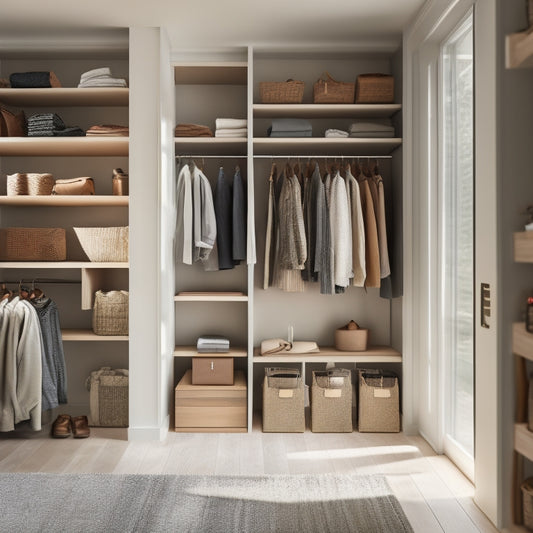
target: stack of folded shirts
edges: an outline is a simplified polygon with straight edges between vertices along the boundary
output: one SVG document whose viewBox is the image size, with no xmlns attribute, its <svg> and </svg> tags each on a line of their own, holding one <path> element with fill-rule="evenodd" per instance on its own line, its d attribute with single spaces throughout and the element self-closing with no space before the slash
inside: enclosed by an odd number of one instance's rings
<svg viewBox="0 0 533 533">
<path fill-rule="evenodd" d="M 229 339 L 222 337 L 210 335 L 206 335 L 198 338 L 197 343 L 197 349 L 198 353 L 228 353 L 230 345 Z"/>
<path fill-rule="evenodd" d="M 9 80 L 11 88 L 56 88 L 61 87 L 61 83 L 54 72 L 44 71 L 46 72 L 32 72 L 12 73 Z"/>
<path fill-rule="evenodd" d="M 287 119 L 281 118 L 279 119 L 273 119 L 271 127 L 268 128 L 267 132 L 269 137 L 276 137 L 280 138 L 289 137 L 312 137 L 312 125 L 308 120 L 302 119 Z"/>
<path fill-rule="evenodd" d="M 193 124 L 185 124 L 181 123 L 176 126 L 175 131 L 175 137 L 213 137 L 213 131 L 208 127 L 203 125 Z"/>
<path fill-rule="evenodd" d="M 328 137 L 335 138 L 347 138 L 349 135 L 349 133 L 343 130 L 333 129 L 327 129 L 325 133 L 325 137 L 328 138 Z"/>
<path fill-rule="evenodd" d="M 129 136 L 129 127 L 125 126 L 110 124 L 108 125 L 95 125 L 90 127 L 86 132 L 87 136 Z"/>
<path fill-rule="evenodd" d="M 247 137 L 247 119 L 217 118 L 216 121 L 216 126 L 215 137 L 239 137 L 237 138 Z"/>
<path fill-rule="evenodd" d="M 350 137 L 369 138 L 391 138 L 395 136 L 395 130 L 390 119 L 377 119 L 370 121 L 358 121 L 351 124 L 350 129 Z"/>
<path fill-rule="evenodd" d="M 78 127 L 66 127 L 63 121 L 57 114 L 49 113 L 37 114 L 33 115 L 28 118 L 28 136 L 45 137 L 62 136 L 66 137 L 73 136 L 84 136 L 85 132 Z"/>
<path fill-rule="evenodd" d="M 0 78 L 0 88 L 10 88 L 11 86 L 10 82 L 9 80 L 4 78 Z"/>
<path fill-rule="evenodd" d="M 111 75 L 111 71 L 109 67 L 104 67 L 102 68 L 94 69 L 84 73 L 81 76 L 78 88 L 101 87 L 127 87 L 127 83 L 125 79 L 113 78 Z"/>
</svg>

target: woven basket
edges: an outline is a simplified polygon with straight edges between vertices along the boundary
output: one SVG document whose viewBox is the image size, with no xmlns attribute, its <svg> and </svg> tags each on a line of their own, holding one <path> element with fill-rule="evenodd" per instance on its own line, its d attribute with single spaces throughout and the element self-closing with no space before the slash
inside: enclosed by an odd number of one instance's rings
<svg viewBox="0 0 533 533">
<path fill-rule="evenodd" d="M 363 104 L 394 103 L 394 79 L 392 75 L 378 74 L 364 74 L 357 77 L 356 86 L 356 93 L 355 102 Z"/>
<path fill-rule="evenodd" d="M 66 234 L 64 228 L 2 228 L 0 231 L 0 261 L 62 261 L 66 260 Z"/>
<path fill-rule="evenodd" d="M 114 370 L 109 367 L 102 367 L 100 370 L 92 372 L 86 383 L 88 389 L 90 393 L 90 409 L 89 424 L 92 426 L 115 427 L 128 427 L 129 423 L 128 410 L 129 374 L 128 370 L 122 369 L 118 369 Z"/>
<path fill-rule="evenodd" d="M 97 227 L 73 228 L 85 253 L 92 262 L 128 262 L 129 236 L 129 229 L 127 225 L 126 227 Z"/>
<path fill-rule="evenodd" d="M 533 478 L 527 478 L 521 485 L 522 494 L 523 502 L 523 522 L 525 527 L 530 530 L 533 530 Z"/>
<path fill-rule="evenodd" d="M 36 173 L 17 173 L 7 176 L 7 196 L 30 195 L 51 195 L 54 184 L 54 179 L 52 174 L 46 173 L 42 174 Z"/>
<path fill-rule="evenodd" d="M 350 104 L 354 103 L 355 83 L 338 82 L 328 72 L 324 72 L 318 80 L 314 83 L 313 90 L 313 102 L 319 104 Z"/>
<path fill-rule="evenodd" d="M 92 322 L 93 332 L 97 335 L 107 336 L 128 335 L 129 329 L 129 293 L 126 291 L 113 291 L 105 292 L 100 290 L 95 293 L 95 297 Z"/>
<path fill-rule="evenodd" d="M 359 432 L 400 432 L 399 389 L 397 377 L 391 373 L 387 373 L 379 371 L 369 371 L 361 370 L 359 373 Z"/>
<path fill-rule="evenodd" d="M 302 103 L 304 92 L 304 82 L 290 79 L 285 82 L 259 82 L 261 103 L 276 103 L 287 104 Z"/>
<path fill-rule="evenodd" d="M 311 392 L 311 432 L 353 432 L 352 417 L 352 393 L 351 374 L 350 370 L 336 368 L 328 371 L 313 371 L 313 376 Z"/>
</svg>

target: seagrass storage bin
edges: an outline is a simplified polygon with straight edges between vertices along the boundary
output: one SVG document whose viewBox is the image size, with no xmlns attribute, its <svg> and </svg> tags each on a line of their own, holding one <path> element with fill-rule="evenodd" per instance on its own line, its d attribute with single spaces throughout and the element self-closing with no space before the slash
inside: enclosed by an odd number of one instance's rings
<svg viewBox="0 0 533 533">
<path fill-rule="evenodd" d="M 324 72 L 313 86 L 313 102 L 317 104 L 354 104 L 355 83 L 345 82 L 340 82 L 336 80 L 327 72 Z"/>
<path fill-rule="evenodd" d="M 90 411 L 89 422 L 90 426 L 115 427 L 128 427 L 129 423 L 128 417 L 129 411 L 128 405 L 129 387 L 129 372 L 125 369 L 111 369 L 111 367 L 102 367 L 100 370 L 92 372 L 86 383 L 89 394 Z"/>
<path fill-rule="evenodd" d="M 531 477 L 524 481 L 521 485 L 523 508 L 523 523 L 526 528 L 533 531 L 533 478 Z"/>
<path fill-rule="evenodd" d="M 4 228 L 0 229 L 0 261 L 65 261 L 67 257 L 66 250 L 66 236 L 65 229 L 61 228 L 18 228 Z"/>
<path fill-rule="evenodd" d="M 73 229 L 84 251 L 91 262 L 127 262 L 129 250 L 129 229 L 127 225 L 126 227 L 74 227 Z"/>
<path fill-rule="evenodd" d="M 311 432 L 353 432 L 352 417 L 352 394 L 351 371 L 346 369 L 334 369 L 323 371 L 313 371 L 311 394 Z"/>
<path fill-rule="evenodd" d="M 265 368 L 265 375 L 263 385 L 263 409 L 262 413 L 263 427 L 263 432 L 305 432 L 305 425 L 304 384 L 298 369 L 290 368 Z"/>
<path fill-rule="evenodd" d="M 529 379 L 528 396 L 528 430 L 533 432 L 533 374 L 531 374 Z"/>
<path fill-rule="evenodd" d="M 96 335 L 107 336 L 121 336 L 128 335 L 129 325 L 129 293 L 126 291 L 112 291 L 106 292 L 99 290 L 95 294 L 92 322 L 93 331 Z"/>
<path fill-rule="evenodd" d="M 290 79 L 284 82 L 260 82 L 259 86 L 260 92 L 261 103 L 266 104 L 287 104 L 302 103 L 303 99 L 305 85 L 303 81 L 297 81 Z"/>
<path fill-rule="evenodd" d="M 47 173 L 17 173 L 7 176 L 7 196 L 30 195 L 51 195 L 55 180 L 51 174 Z"/>
<path fill-rule="evenodd" d="M 399 394 L 399 386 L 397 377 L 393 373 L 360 370 L 359 375 L 359 432 L 400 432 Z"/>
<path fill-rule="evenodd" d="M 393 76 L 384 74 L 362 74 L 357 77 L 356 84 L 356 90 L 355 103 L 362 104 L 369 104 L 390 103 L 394 103 L 394 80 Z"/>
</svg>

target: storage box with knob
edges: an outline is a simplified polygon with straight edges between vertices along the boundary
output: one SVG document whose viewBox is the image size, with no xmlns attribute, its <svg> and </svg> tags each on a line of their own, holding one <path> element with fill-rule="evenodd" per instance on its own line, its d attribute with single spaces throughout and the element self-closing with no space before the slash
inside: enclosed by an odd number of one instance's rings
<svg viewBox="0 0 533 533">
<path fill-rule="evenodd" d="M 194 357 L 192 360 L 192 385 L 234 385 L 234 360 L 230 357 Z"/>
</svg>

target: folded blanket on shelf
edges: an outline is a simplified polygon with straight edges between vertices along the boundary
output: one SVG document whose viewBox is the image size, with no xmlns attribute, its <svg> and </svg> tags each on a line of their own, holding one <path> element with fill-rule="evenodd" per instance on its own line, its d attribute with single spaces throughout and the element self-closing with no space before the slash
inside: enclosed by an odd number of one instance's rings
<svg viewBox="0 0 533 533">
<path fill-rule="evenodd" d="M 226 129 L 238 129 L 247 128 L 247 119 L 220 118 L 217 118 L 215 126 L 217 130 Z"/>
<path fill-rule="evenodd" d="M 12 88 L 54 88 L 61 87 L 61 84 L 54 72 L 45 71 L 47 72 L 34 72 L 14 73 L 10 75 L 9 81 Z"/>
<path fill-rule="evenodd" d="M 277 119 L 273 119 L 271 128 L 272 132 L 312 132 L 312 127 L 311 123 L 307 120 L 303 119 L 290 119 L 281 118 Z"/>
<path fill-rule="evenodd" d="M 89 136 L 129 136 L 129 129 L 127 126 L 115 125 L 110 125 L 96 125 L 92 126 L 87 130 L 86 135 Z"/>
<path fill-rule="evenodd" d="M 239 137 L 237 138 L 247 137 L 247 128 L 243 128 L 239 129 L 217 129 L 215 132 L 215 137 Z"/>
<path fill-rule="evenodd" d="M 273 131 L 269 127 L 267 131 L 269 137 L 276 138 L 291 138 L 308 137 L 312 137 L 312 131 Z"/>
<path fill-rule="evenodd" d="M 330 137 L 337 138 L 347 138 L 349 135 L 349 133 L 345 131 L 336 129 L 327 129 L 325 132 L 325 136 L 326 138 Z"/>
<path fill-rule="evenodd" d="M 42 114 L 35 114 L 28 117 L 27 121 L 28 125 L 28 129 L 64 129 L 65 125 L 63 121 L 60 116 L 54 113 L 44 113 Z"/>
<path fill-rule="evenodd" d="M 350 133 L 349 137 L 352 138 L 394 138 L 395 135 L 394 131 L 385 131 L 377 132 L 373 131 L 369 132 L 364 132 L 360 132 Z"/>
<path fill-rule="evenodd" d="M 127 87 L 127 83 L 125 79 L 113 78 L 109 67 L 101 67 L 103 68 L 94 69 L 86 72 L 81 75 L 79 85 L 78 83 L 78 88 L 98 87 Z"/>
<path fill-rule="evenodd" d="M 78 127 L 69 127 L 62 130 L 54 130 L 53 132 L 53 136 L 60 137 L 70 137 L 85 136 L 86 134 L 84 130 Z"/>
<path fill-rule="evenodd" d="M 230 344 L 229 339 L 223 337 L 206 335 L 198 338 L 197 343 L 197 351 L 200 353 L 223 353 L 229 351 Z"/>
<path fill-rule="evenodd" d="M 102 68 L 93 69 L 84 73 L 81 74 L 80 79 L 82 81 L 92 78 L 96 77 L 107 76 L 111 76 L 111 69 L 108 67 L 100 67 Z"/>
<path fill-rule="evenodd" d="M 392 137 L 394 134 L 394 127 L 389 119 L 377 119 L 370 121 L 358 121 L 351 124 L 349 129 L 350 135 L 355 134 L 377 133 L 381 134 L 388 133 L 392 133 Z"/>
<path fill-rule="evenodd" d="M 213 133 L 211 129 L 207 126 L 195 124 L 178 124 L 175 128 L 175 133 L 174 133 L 176 137 L 213 137 Z"/>
</svg>

